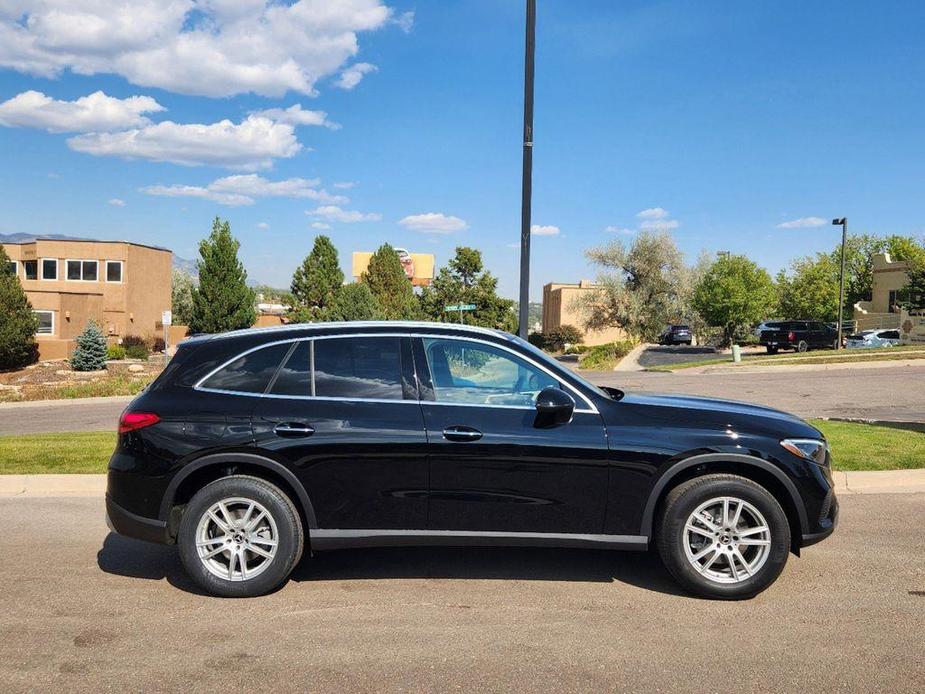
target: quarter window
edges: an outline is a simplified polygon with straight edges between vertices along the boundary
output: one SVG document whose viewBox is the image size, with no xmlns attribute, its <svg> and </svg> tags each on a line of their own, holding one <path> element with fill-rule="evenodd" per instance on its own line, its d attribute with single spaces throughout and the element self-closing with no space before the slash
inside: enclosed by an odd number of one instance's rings
<svg viewBox="0 0 925 694">
<path fill-rule="evenodd" d="M 57 259 L 42 259 L 42 280 L 56 280 L 58 273 L 58 263 Z"/>
<path fill-rule="evenodd" d="M 23 267 L 24 275 L 25 279 L 29 280 L 33 280 L 37 279 L 38 275 L 38 264 L 37 260 L 28 260 L 23 262 Z"/>
<path fill-rule="evenodd" d="M 106 261 L 106 282 L 121 283 L 122 279 L 123 266 L 122 261 Z"/>
<path fill-rule="evenodd" d="M 236 359 L 209 377 L 201 384 L 205 388 L 259 394 L 265 391 L 282 360 L 292 346 L 290 342 L 270 346 L 250 352 Z"/>
<path fill-rule="evenodd" d="M 437 402 L 484 405 L 532 407 L 536 396 L 541 390 L 549 386 L 561 387 L 556 379 L 528 362 L 502 349 L 482 344 L 459 340 L 436 338 L 424 338 L 425 353 L 433 382 Z"/>
<path fill-rule="evenodd" d="M 36 332 L 37 335 L 54 335 L 54 312 L 52 311 L 36 310 L 34 313 L 38 319 L 38 328 Z"/>
<path fill-rule="evenodd" d="M 330 397 L 401 400 L 403 396 L 401 381 L 401 354 L 399 337 L 348 338 L 318 339 L 314 340 L 314 395 L 321 397 Z"/>
<path fill-rule="evenodd" d="M 98 261 L 94 260 L 66 260 L 66 279 L 73 281 L 97 281 L 98 277 Z"/>
<path fill-rule="evenodd" d="M 311 343 L 307 341 L 300 341 L 296 346 L 277 375 L 275 380 L 270 389 L 271 394 L 293 396 L 311 396 L 311 378 L 310 363 Z"/>
</svg>

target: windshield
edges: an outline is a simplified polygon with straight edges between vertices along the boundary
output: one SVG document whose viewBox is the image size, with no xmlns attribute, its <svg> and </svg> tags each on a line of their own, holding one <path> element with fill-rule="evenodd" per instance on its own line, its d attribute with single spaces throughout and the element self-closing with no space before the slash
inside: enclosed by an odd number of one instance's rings
<svg viewBox="0 0 925 694">
<path fill-rule="evenodd" d="M 610 394 L 585 379 L 573 371 L 564 367 L 558 362 L 546 353 L 518 336 L 512 336 L 515 342 L 526 350 L 537 359 L 559 372 L 565 369 L 569 374 L 570 378 L 600 396 L 610 400 L 614 399 Z"/>
</svg>

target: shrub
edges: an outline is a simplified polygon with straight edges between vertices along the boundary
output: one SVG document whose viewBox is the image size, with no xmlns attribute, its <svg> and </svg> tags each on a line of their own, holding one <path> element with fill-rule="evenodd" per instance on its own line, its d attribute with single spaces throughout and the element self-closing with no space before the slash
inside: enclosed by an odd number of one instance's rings
<svg viewBox="0 0 925 694">
<path fill-rule="evenodd" d="M 150 354 L 150 348 L 147 341 L 142 337 L 135 335 L 126 335 L 121 342 L 125 350 L 126 357 L 133 359 L 147 360 Z"/>
<path fill-rule="evenodd" d="M 546 334 L 547 348 L 553 351 L 560 351 L 564 348 L 566 344 L 577 344 L 583 342 L 583 333 L 575 326 L 566 324 L 562 325 Z"/>
<path fill-rule="evenodd" d="M 125 359 L 126 355 L 126 351 L 124 347 L 120 345 L 109 345 L 107 348 L 107 360 L 120 360 Z"/>
<path fill-rule="evenodd" d="M 77 346 L 70 360 L 71 368 L 75 371 L 93 371 L 105 369 L 107 354 L 107 347 L 106 338 L 96 323 L 91 320 L 76 341 Z"/>
<path fill-rule="evenodd" d="M 545 334 L 541 332 L 528 333 L 528 342 L 532 345 L 540 349 L 546 349 L 547 345 L 547 338 Z"/>
<path fill-rule="evenodd" d="M 591 347 L 582 358 L 579 365 L 584 369 L 605 370 L 614 368 L 619 361 L 625 356 L 635 347 L 635 342 L 628 340 L 624 340 Z"/>
<path fill-rule="evenodd" d="M 588 352 L 591 348 L 590 346 L 582 344 L 577 344 L 575 345 L 571 345 L 566 349 L 564 350 L 564 354 L 571 355 L 580 355 Z"/>
<path fill-rule="evenodd" d="M 152 351 L 154 352 L 163 353 L 166 348 L 165 340 L 161 337 L 155 337 L 152 342 Z"/>
</svg>

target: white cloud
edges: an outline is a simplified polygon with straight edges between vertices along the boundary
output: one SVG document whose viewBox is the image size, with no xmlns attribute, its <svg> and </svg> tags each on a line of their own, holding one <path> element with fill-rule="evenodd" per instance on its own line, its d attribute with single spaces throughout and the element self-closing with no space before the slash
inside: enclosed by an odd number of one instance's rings
<svg viewBox="0 0 925 694">
<path fill-rule="evenodd" d="M 110 206 L 123 207 L 127 204 L 121 199 L 117 198 L 113 198 L 107 201 Z"/>
<path fill-rule="evenodd" d="M 795 228 L 817 227 L 822 226 L 828 223 L 828 220 L 818 217 L 805 217 L 788 221 L 777 225 L 778 228 L 788 229 Z"/>
<path fill-rule="evenodd" d="M 338 73 L 359 51 L 358 34 L 394 23 L 407 32 L 414 18 L 406 13 L 397 16 L 379 0 L 338 0 L 334 3 L 305 0 L 289 3 L 264 0 L 36 0 L 30 2 L 12 0 L 0 4 L 0 66 L 43 77 L 56 77 L 66 70 L 83 75 L 114 73 L 137 85 L 156 87 L 179 93 L 221 97 L 250 92 L 279 98 L 289 91 L 312 95 L 318 80 Z"/>
<path fill-rule="evenodd" d="M 415 15 L 414 11 L 406 11 L 395 17 L 392 21 L 405 33 L 410 33 L 413 27 Z"/>
<path fill-rule="evenodd" d="M 667 231 L 677 229 L 680 225 L 679 221 L 671 219 L 648 219 L 639 224 L 639 229 L 645 231 Z"/>
<path fill-rule="evenodd" d="M 67 142 L 71 149 L 97 156 L 117 156 L 130 159 L 144 159 L 192 166 L 209 165 L 248 170 L 271 168 L 274 158 L 290 158 L 302 149 L 295 136 L 293 126 L 257 116 L 250 116 L 238 124 L 225 120 L 211 124 L 182 124 L 166 121 L 134 129 L 110 133 L 86 133 L 69 138 Z"/>
<path fill-rule="evenodd" d="M 147 96 L 134 96 L 123 99 L 111 97 L 99 91 L 72 101 L 55 100 L 38 91 L 30 90 L 21 93 L 0 104 L 0 125 L 11 127 L 26 127 L 46 129 L 51 132 L 79 132 L 115 130 L 150 124 L 149 119 L 143 114 L 166 110 L 152 98 Z"/>
<path fill-rule="evenodd" d="M 382 219 L 382 215 L 378 213 L 363 213 L 353 210 L 345 210 L 335 205 L 318 206 L 313 210 L 306 211 L 307 215 L 324 219 L 330 222 L 351 223 L 366 221 L 378 221 Z"/>
<path fill-rule="evenodd" d="M 323 222 L 316 221 L 311 223 L 311 227 L 316 229 L 323 230 L 328 230 L 332 228 L 330 224 Z"/>
<path fill-rule="evenodd" d="M 346 190 L 354 188 L 357 183 L 349 181 L 344 182 L 336 182 L 333 184 L 333 188 Z"/>
<path fill-rule="evenodd" d="M 432 233 L 447 234 L 466 229 L 468 226 L 464 220 L 458 217 L 437 213 L 430 212 L 414 215 L 410 215 L 401 219 L 398 224 L 408 229 L 428 233 Z"/>
<path fill-rule="evenodd" d="M 638 212 L 636 216 L 641 219 L 653 220 L 660 219 L 665 219 L 670 216 L 669 212 L 663 208 L 656 207 L 654 208 L 648 208 Z"/>
<path fill-rule="evenodd" d="M 271 119 L 276 122 L 285 123 L 292 125 L 317 126 L 322 126 L 335 130 L 341 128 L 339 124 L 329 121 L 325 111 L 317 110 L 303 110 L 301 104 L 295 104 L 286 109 L 278 108 L 267 109 L 254 112 L 250 115 Z"/>
<path fill-rule="evenodd" d="M 609 225 L 605 227 L 604 231 L 610 233 L 614 233 L 626 235 L 631 235 L 637 232 L 636 230 L 629 228 L 612 225 Z"/>
<path fill-rule="evenodd" d="M 278 181 L 271 181 L 256 174 L 246 174 L 229 176 L 217 179 L 204 187 L 200 186 L 178 185 L 164 186 L 160 185 L 144 187 L 140 191 L 153 195 L 177 197 L 196 197 L 210 200 L 222 204 L 236 206 L 254 204 L 256 198 L 275 197 L 302 198 L 328 203 L 344 203 L 350 200 L 344 196 L 333 195 L 322 189 L 318 189 L 319 179 L 292 178 Z"/>
<path fill-rule="evenodd" d="M 345 90 L 351 90 L 356 87 L 366 74 L 379 70 L 375 65 L 368 63 L 356 63 L 343 70 L 338 79 L 334 82 L 335 86 Z"/>
<path fill-rule="evenodd" d="M 531 225 L 531 234 L 538 236 L 547 236 L 558 235 L 560 231 L 559 227 L 551 225 Z"/>
<path fill-rule="evenodd" d="M 519 249 L 521 245 L 519 242 L 514 242 L 506 244 L 506 247 L 512 249 Z"/>
<path fill-rule="evenodd" d="M 260 222 L 256 225 L 260 230 L 265 230 L 269 228 L 269 224 L 265 222 Z"/>
</svg>

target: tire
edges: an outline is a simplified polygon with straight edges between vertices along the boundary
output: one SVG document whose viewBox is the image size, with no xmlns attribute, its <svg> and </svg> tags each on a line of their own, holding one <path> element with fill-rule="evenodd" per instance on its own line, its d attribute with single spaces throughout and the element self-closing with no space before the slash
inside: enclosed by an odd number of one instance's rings
<svg viewBox="0 0 925 694">
<path fill-rule="evenodd" d="M 796 347 L 796 351 L 800 353 L 806 353 L 809 349 L 809 344 L 804 340 L 800 340 Z"/>
<path fill-rule="evenodd" d="M 262 479 L 249 476 L 230 476 L 211 483 L 202 488 L 187 505 L 181 520 L 178 537 L 180 558 L 188 574 L 198 586 L 210 594 L 223 597 L 252 597 L 266 594 L 284 583 L 301 557 L 304 544 L 304 533 L 299 515 L 292 501 L 277 487 Z M 210 509 L 233 532 L 225 532 L 209 513 Z M 248 532 L 244 520 L 258 524 Z M 203 558 L 199 554 L 212 551 L 213 558 Z M 229 519 L 242 525 L 235 527 L 228 523 Z M 229 568 L 232 578 L 223 576 Z M 243 558 L 245 571 L 240 570 Z M 224 503 L 224 512 L 218 505 Z M 204 547 L 197 547 L 197 541 Z"/>
<path fill-rule="evenodd" d="M 763 591 L 775 581 L 785 567 L 790 549 L 790 527 L 787 517 L 777 500 L 764 488 L 749 479 L 729 474 L 712 474 L 690 480 L 673 489 L 666 498 L 657 522 L 655 542 L 664 565 L 680 585 L 689 592 L 709 598 L 724 599 L 748 599 Z M 729 502 L 730 516 L 736 508 L 735 502 L 744 502 L 736 528 L 729 536 L 731 550 L 718 542 L 725 539 L 722 535 L 711 539 L 706 533 L 688 532 L 688 522 L 703 505 L 725 497 L 735 500 Z M 732 533 L 746 531 L 747 526 L 752 528 L 747 537 L 740 537 Z M 691 524 L 707 530 L 706 526 L 693 519 Z M 694 565 L 695 561 L 700 566 L 708 565 L 706 570 L 698 570 Z M 758 527 L 767 528 L 765 532 L 755 532 Z M 697 555 L 705 552 L 705 557 L 697 561 Z M 690 538 L 695 538 L 696 546 L 692 546 Z M 756 543 L 765 541 L 769 544 L 760 546 Z M 749 564 L 754 571 L 747 571 Z"/>
<path fill-rule="evenodd" d="M 767 346 L 769 347 L 766 347 L 768 355 L 769 354 L 776 354 L 778 353 L 778 349 L 777 347 L 773 347 Z"/>
</svg>

